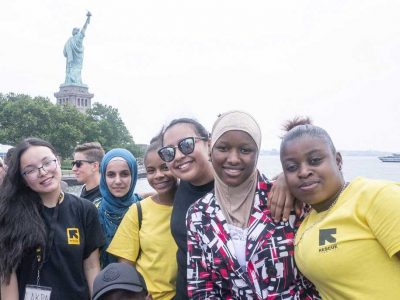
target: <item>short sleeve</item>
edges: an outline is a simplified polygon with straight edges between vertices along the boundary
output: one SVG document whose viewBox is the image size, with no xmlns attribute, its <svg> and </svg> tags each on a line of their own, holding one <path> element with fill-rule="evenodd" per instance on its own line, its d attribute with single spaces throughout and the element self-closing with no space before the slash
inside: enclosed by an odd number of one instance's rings
<svg viewBox="0 0 400 300">
<path fill-rule="evenodd" d="M 377 239 L 384 248 L 390 257 L 394 256 L 398 252 L 400 251 L 400 218 L 399 214 L 400 210 L 400 185 L 396 185 L 395 183 L 389 183 L 382 188 L 374 197 L 371 202 L 366 215 L 367 222 Z"/>
<path fill-rule="evenodd" d="M 125 215 L 114 236 L 107 250 L 107 252 L 114 255 L 128 260 L 134 262 L 137 260 L 139 252 L 140 247 L 139 230 L 139 223 L 138 218 L 137 205 L 133 204 L 129 209 Z"/>
<path fill-rule="evenodd" d="M 101 247 L 105 242 L 103 233 L 98 217 L 98 213 L 97 208 L 93 204 L 86 200 L 84 202 L 82 198 L 82 200 L 85 210 L 86 217 L 85 228 L 85 242 L 84 259 L 88 258 L 93 251 Z"/>
</svg>

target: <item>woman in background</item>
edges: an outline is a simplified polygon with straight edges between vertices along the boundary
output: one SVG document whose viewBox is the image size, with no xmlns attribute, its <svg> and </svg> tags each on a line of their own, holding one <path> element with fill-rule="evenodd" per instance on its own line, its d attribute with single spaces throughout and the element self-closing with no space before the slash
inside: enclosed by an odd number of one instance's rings
<svg viewBox="0 0 400 300">
<path fill-rule="evenodd" d="M 345 182 L 341 171 L 343 162 L 342 157 L 336 150 L 331 138 L 325 130 L 311 124 L 309 119 L 295 119 L 286 125 L 287 132 L 281 143 L 281 162 L 289 188 L 296 198 L 310 205 L 313 209 L 303 222 L 296 235 L 295 244 L 295 254 L 296 262 L 301 272 L 315 284 L 323 299 L 398 299 L 400 291 L 400 184 L 381 180 L 374 180 L 358 177 L 349 183 Z"/>
<path fill-rule="evenodd" d="M 144 162 L 147 174 L 147 179 L 150 185 L 157 193 L 140 201 L 140 209 L 138 205 L 132 205 L 123 219 L 107 251 L 112 254 L 119 257 L 119 261 L 127 262 L 135 266 L 143 276 L 147 285 L 148 290 L 153 299 L 173 299 L 175 295 L 177 270 L 176 255 L 177 247 L 172 236 L 170 229 L 170 222 L 172 210 L 172 206 L 177 186 L 177 179 L 170 171 L 164 162 L 158 156 L 157 151 L 161 146 L 161 136 L 157 136 L 152 139 L 144 157 Z"/>
</svg>

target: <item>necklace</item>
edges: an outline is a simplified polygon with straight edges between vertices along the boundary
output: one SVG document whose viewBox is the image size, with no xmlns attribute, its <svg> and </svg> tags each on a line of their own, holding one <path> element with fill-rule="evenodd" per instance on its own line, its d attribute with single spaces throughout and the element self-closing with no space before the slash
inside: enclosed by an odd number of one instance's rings
<svg viewBox="0 0 400 300">
<path fill-rule="evenodd" d="M 61 204 L 63 202 L 64 198 L 64 192 L 61 192 L 58 199 L 58 203 Z"/>
<path fill-rule="evenodd" d="M 330 211 L 332 208 L 336 203 L 338 199 L 346 187 L 347 187 L 348 183 L 344 182 L 344 183 L 339 191 L 335 194 L 334 199 L 326 211 L 326 214 L 321 218 L 312 224 L 307 228 L 304 230 L 297 242 L 294 239 L 294 245 L 295 247 L 299 245 L 303 238 L 305 234 L 306 233 L 316 225 L 320 223 L 329 215 Z"/>
</svg>

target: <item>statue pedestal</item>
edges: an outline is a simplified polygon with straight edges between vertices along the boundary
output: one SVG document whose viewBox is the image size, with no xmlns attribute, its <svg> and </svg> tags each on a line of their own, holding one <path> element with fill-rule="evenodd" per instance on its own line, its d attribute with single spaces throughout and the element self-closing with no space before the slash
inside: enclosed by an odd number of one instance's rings
<svg viewBox="0 0 400 300">
<path fill-rule="evenodd" d="M 55 98 L 56 97 L 58 105 L 64 105 L 68 104 L 76 107 L 80 111 L 84 113 L 87 109 L 91 108 L 91 101 L 94 95 L 88 92 L 88 85 L 71 85 L 61 84 L 59 92 L 54 93 Z"/>
</svg>

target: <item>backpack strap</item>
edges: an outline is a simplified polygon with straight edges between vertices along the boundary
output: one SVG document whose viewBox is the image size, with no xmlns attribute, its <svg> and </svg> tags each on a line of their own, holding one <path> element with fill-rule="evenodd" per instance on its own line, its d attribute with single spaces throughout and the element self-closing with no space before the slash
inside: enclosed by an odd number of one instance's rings
<svg viewBox="0 0 400 300">
<path fill-rule="evenodd" d="M 140 232 L 142 221 L 142 209 L 140 201 L 137 201 L 136 203 L 138 215 L 139 230 Z"/>
<path fill-rule="evenodd" d="M 139 230 L 140 231 L 142 223 L 142 209 L 140 201 L 137 201 L 136 204 L 138 214 L 138 218 Z M 139 246 L 139 248 L 138 255 L 136 260 L 137 262 L 137 260 L 140 256 L 141 254 L 141 250 Z"/>
</svg>

